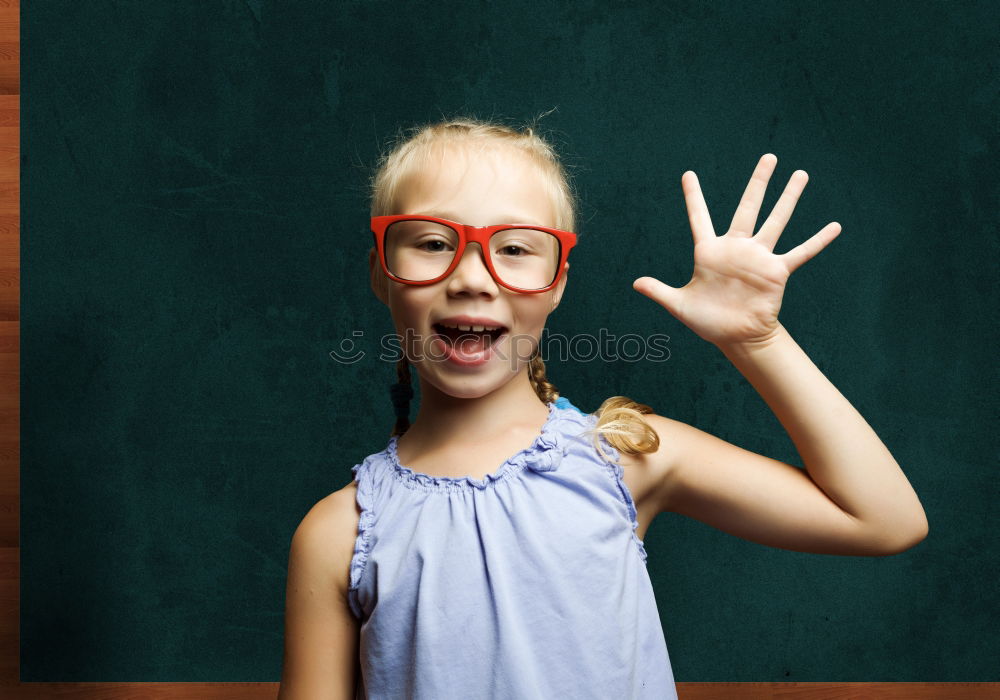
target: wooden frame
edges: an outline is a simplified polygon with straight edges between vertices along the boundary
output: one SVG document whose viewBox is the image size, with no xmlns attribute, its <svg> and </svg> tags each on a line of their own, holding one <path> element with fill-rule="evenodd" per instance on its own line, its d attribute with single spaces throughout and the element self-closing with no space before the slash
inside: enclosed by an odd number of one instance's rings
<svg viewBox="0 0 1000 700">
<path fill-rule="evenodd" d="M 0 0 L 0 603 L 0 696 L 7 699 L 58 698 L 113 700 L 140 697 L 155 699 L 274 699 L 278 693 L 278 683 L 21 683 L 19 679 L 19 612 L 20 608 L 19 531 L 19 470 L 20 402 L 19 391 L 20 133 L 20 3 L 16 0 Z M 1000 697 L 999 683 L 682 683 L 677 684 L 681 700 L 760 700 L 780 697 L 791 700 L 816 700 L 858 698 L 906 698 L 910 700 L 931 700 Z"/>
</svg>

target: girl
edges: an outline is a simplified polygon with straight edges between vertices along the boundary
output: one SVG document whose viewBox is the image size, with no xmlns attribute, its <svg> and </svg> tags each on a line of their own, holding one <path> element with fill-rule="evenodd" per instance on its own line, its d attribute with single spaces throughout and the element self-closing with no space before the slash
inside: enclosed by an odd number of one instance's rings
<svg viewBox="0 0 1000 700">
<path fill-rule="evenodd" d="M 285 656 L 279 699 L 320 698 L 676 698 L 673 674 L 648 573 L 643 538 L 652 519 L 662 511 L 681 513 L 753 542 L 803 552 L 871 556 L 901 552 L 925 538 L 928 525 L 919 501 L 898 465 L 867 423 L 813 364 L 777 319 L 787 276 L 836 238 L 841 226 L 834 222 L 782 256 L 772 253 L 808 178 L 797 170 L 756 235 L 757 214 L 777 158 L 768 153 L 760 159 L 727 232 L 717 237 L 694 172 L 681 179 L 695 245 L 693 278 L 679 290 L 648 276 L 633 281 L 633 289 L 652 299 L 729 358 L 771 407 L 797 447 L 806 471 L 738 447 L 621 396 L 609 398 L 592 414 L 583 413 L 555 391 L 538 352 L 542 328 L 566 290 L 574 226 L 575 198 L 555 152 L 531 127 L 522 131 L 474 119 L 458 119 L 417 129 L 382 159 L 373 182 L 371 284 L 405 342 L 392 395 L 398 418 L 386 447 L 353 467 L 354 481 L 314 505 L 292 538 L 287 585 Z M 412 369 L 420 382 L 421 402 L 412 426 L 408 422 Z"/>
</svg>

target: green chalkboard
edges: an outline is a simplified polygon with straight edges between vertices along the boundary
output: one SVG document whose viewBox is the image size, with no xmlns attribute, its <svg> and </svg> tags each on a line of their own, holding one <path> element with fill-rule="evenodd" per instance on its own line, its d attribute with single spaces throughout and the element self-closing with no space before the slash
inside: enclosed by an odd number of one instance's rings
<svg viewBox="0 0 1000 700">
<path fill-rule="evenodd" d="M 379 360 L 376 339 L 392 330 L 390 316 L 368 288 L 367 179 L 379 153 L 398 128 L 465 113 L 519 124 L 554 108 L 539 124 L 562 153 L 581 195 L 578 246 L 565 299 L 549 321 L 549 333 L 632 332 L 654 328 L 670 336 L 668 362 L 549 362 L 549 378 L 586 412 L 620 393 L 748 449 L 801 466 L 793 445 L 765 403 L 724 356 L 630 286 L 642 274 L 681 287 L 691 276 L 692 242 L 679 181 L 685 169 L 699 174 L 710 209 L 727 222 L 758 157 L 772 151 L 780 160 L 763 208 L 769 211 L 792 171 L 802 168 L 812 179 L 776 251 L 785 252 L 833 220 L 844 226 L 838 240 L 792 275 L 781 312 L 782 324 L 883 439 L 919 494 L 931 526 L 927 540 L 900 555 L 877 558 L 814 555 L 762 547 L 678 515 L 662 514 L 647 532 L 648 564 L 677 681 L 997 681 L 998 675 L 997 399 L 997 15 L 991 3 L 746 2 L 270 2 L 263 1 L 22 2 L 21 681 L 276 681 L 280 679 L 286 566 L 291 534 L 312 504 L 351 481 L 351 466 L 384 447 L 394 419 L 388 393 L 394 366 Z M 350 338 L 367 356 L 351 366 L 329 354 Z"/>
</svg>

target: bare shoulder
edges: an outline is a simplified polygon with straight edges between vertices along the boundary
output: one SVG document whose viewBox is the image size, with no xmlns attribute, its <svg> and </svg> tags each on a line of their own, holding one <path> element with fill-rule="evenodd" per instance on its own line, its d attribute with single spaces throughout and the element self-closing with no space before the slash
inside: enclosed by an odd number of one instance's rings
<svg viewBox="0 0 1000 700">
<path fill-rule="evenodd" d="M 619 461 L 623 468 L 623 479 L 630 492 L 635 503 L 639 525 L 639 537 L 643 536 L 653 518 L 665 510 L 676 484 L 676 469 L 677 457 L 685 440 L 690 439 L 686 424 L 657 414 L 646 414 L 642 417 L 659 436 L 659 446 L 656 452 L 641 454 L 621 454 Z"/>
<path fill-rule="evenodd" d="M 356 499 L 357 485 L 353 481 L 317 502 L 302 519 L 293 537 L 292 556 L 307 559 L 315 569 L 332 575 L 338 591 L 345 596 L 349 581 L 349 569 L 354 549 L 361 511 Z"/>
</svg>

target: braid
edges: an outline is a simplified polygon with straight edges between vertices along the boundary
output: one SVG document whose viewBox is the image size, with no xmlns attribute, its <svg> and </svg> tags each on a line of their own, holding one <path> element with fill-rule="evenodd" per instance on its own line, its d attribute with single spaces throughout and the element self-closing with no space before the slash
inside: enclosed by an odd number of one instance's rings
<svg viewBox="0 0 1000 700">
<path fill-rule="evenodd" d="M 409 408 L 413 393 L 412 384 L 408 361 L 405 355 L 397 362 L 397 383 L 390 386 L 390 395 L 395 410 L 396 420 L 391 436 L 402 435 L 410 427 L 409 416 Z"/>
<path fill-rule="evenodd" d="M 556 388 L 546 377 L 546 373 L 544 363 L 537 349 L 529 363 L 529 379 L 532 387 L 542 402 L 546 404 L 559 398 L 559 394 Z"/>
</svg>

